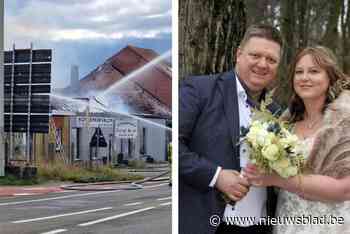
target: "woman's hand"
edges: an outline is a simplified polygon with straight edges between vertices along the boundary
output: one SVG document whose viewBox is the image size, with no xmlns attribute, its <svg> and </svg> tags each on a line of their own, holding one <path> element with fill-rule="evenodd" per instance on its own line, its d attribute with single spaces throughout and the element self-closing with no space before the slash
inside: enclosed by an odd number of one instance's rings
<svg viewBox="0 0 350 234">
<path fill-rule="evenodd" d="M 253 164 L 248 164 L 243 170 L 243 176 L 248 179 L 248 182 L 252 185 L 260 187 L 273 186 L 275 186 L 279 184 L 283 178 L 282 178 L 274 172 L 270 174 L 266 174 L 263 172 L 259 171 L 259 169 Z"/>
</svg>

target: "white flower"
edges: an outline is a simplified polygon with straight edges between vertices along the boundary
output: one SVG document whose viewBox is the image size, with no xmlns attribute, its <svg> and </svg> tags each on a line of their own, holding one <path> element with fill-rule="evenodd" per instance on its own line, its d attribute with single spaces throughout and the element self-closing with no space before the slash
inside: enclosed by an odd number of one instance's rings
<svg viewBox="0 0 350 234">
<path fill-rule="evenodd" d="M 289 166 L 281 176 L 285 175 L 284 176 L 284 178 L 286 178 L 297 175 L 298 171 L 298 168 L 295 166 L 290 166 L 290 168 Z"/>
<path fill-rule="evenodd" d="M 275 143 L 277 139 L 276 140 L 276 135 L 274 133 L 270 132 L 269 132 L 265 138 L 264 144 L 265 146 L 270 145 Z"/>
<path fill-rule="evenodd" d="M 265 146 L 266 144 L 266 142 L 265 142 L 268 135 L 268 132 L 264 130 L 260 131 L 257 135 L 257 139 L 256 140 L 257 144 L 261 146 Z"/>
<path fill-rule="evenodd" d="M 295 166 L 291 166 L 282 170 L 280 169 L 275 171 L 278 172 L 279 175 L 284 178 L 289 178 L 289 177 L 297 175 L 298 171 L 297 167 Z"/>
<path fill-rule="evenodd" d="M 248 142 L 249 142 L 254 146 L 252 147 L 257 147 L 264 139 L 265 132 L 266 132 L 261 123 L 262 122 L 257 121 L 253 121 L 248 133 L 246 137 L 247 137 Z"/>
<path fill-rule="evenodd" d="M 294 147 L 300 144 L 299 140 L 297 136 L 293 134 L 291 134 L 287 131 L 285 132 L 284 133 L 286 137 L 280 139 L 280 144 L 281 144 L 283 148 Z"/>
<path fill-rule="evenodd" d="M 246 140 L 251 150 L 249 157 L 251 162 L 257 165 L 258 168 L 262 170 L 269 171 L 273 170 L 281 176 L 286 178 L 297 175 L 303 162 L 302 157 L 306 155 L 305 151 L 307 148 L 301 143 L 296 135 L 291 133 L 279 120 L 266 110 L 257 111 L 254 120 L 251 124 L 249 131 L 246 136 Z M 279 126 L 281 129 L 277 131 L 270 131 L 275 126 Z"/>
<path fill-rule="evenodd" d="M 308 153 L 308 149 L 305 143 L 306 142 L 300 142 L 292 148 L 291 151 L 293 154 L 294 155 L 302 155 L 306 156 Z"/>
<path fill-rule="evenodd" d="M 286 158 L 284 158 L 270 163 L 271 168 L 277 172 L 281 177 L 286 178 L 290 177 L 291 176 L 295 176 L 298 172 L 298 168 L 295 166 L 291 165 L 290 161 Z"/>
<path fill-rule="evenodd" d="M 267 159 L 272 161 L 277 160 L 279 154 L 279 150 L 278 146 L 274 144 L 271 144 L 267 146 L 262 149 L 262 153 L 263 157 L 265 157 Z"/>
</svg>

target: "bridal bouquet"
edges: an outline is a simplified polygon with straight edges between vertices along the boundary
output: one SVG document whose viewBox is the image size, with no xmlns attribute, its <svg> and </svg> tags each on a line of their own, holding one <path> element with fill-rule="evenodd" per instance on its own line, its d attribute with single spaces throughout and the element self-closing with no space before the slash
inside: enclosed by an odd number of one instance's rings
<svg viewBox="0 0 350 234">
<path fill-rule="evenodd" d="M 267 107 L 272 101 L 272 97 L 268 96 L 265 102 L 261 103 L 260 110 L 253 110 L 252 122 L 249 128 L 245 129 L 241 129 L 243 136 L 243 140 L 246 141 L 250 151 L 249 158 L 251 163 L 255 164 L 258 168 L 263 170 L 268 173 L 274 171 L 282 177 L 285 178 L 299 174 L 304 164 L 304 159 L 306 147 L 304 145 L 298 138 L 298 137 L 290 132 L 287 123 L 280 120 L 269 111 Z"/>
</svg>

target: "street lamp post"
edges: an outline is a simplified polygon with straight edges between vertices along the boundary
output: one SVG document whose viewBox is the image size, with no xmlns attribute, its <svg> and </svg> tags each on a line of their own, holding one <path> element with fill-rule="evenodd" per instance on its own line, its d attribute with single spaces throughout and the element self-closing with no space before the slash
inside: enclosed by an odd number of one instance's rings
<svg viewBox="0 0 350 234">
<path fill-rule="evenodd" d="M 4 73 L 3 69 L 4 49 L 4 40 L 3 42 L 4 34 L 4 0 L 0 0 L 0 176 L 4 176 L 5 174 L 5 167 L 4 136 Z"/>
</svg>

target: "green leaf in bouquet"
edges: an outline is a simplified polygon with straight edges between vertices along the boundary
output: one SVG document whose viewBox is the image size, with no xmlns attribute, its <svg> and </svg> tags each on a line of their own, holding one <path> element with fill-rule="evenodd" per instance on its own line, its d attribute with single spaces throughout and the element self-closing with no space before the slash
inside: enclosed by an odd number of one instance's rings
<svg viewBox="0 0 350 234">
<path fill-rule="evenodd" d="M 249 128 L 242 126 L 240 128 L 240 137 L 245 137 L 249 131 Z"/>
<path fill-rule="evenodd" d="M 281 130 L 281 126 L 280 126 L 279 122 L 274 122 L 270 124 L 269 125 L 267 131 L 272 132 L 276 134 L 279 134 Z"/>
</svg>

